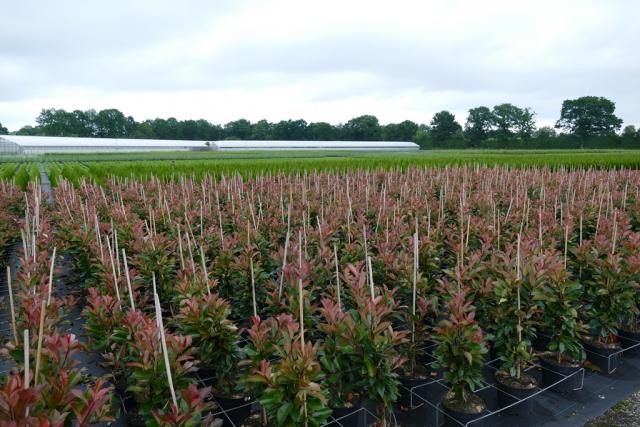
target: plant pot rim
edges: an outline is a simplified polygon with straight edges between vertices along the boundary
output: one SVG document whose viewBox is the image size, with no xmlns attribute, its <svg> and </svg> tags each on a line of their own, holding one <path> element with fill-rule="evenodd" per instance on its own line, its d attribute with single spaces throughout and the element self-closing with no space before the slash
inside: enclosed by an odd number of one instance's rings
<svg viewBox="0 0 640 427">
<path fill-rule="evenodd" d="M 597 339 L 598 338 L 594 339 L 590 336 L 585 336 L 581 337 L 582 341 L 586 343 L 588 345 L 599 348 L 599 349 L 614 350 L 620 349 L 620 343 L 618 342 L 607 343 L 603 343 L 597 340 Z"/>
<path fill-rule="evenodd" d="M 548 363 L 552 364 L 556 366 L 568 368 L 578 368 L 582 367 L 583 361 L 576 361 L 565 356 L 563 356 L 563 359 L 559 364 L 556 359 L 557 352 L 546 352 L 540 356 L 540 360 L 541 359 Z"/>
<path fill-rule="evenodd" d="M 520 382 L 516 379 L 512 377 L 507 373 L 502 371 L 496 371 L 495 376 L 496 381 L 502 385 L 506 387 L 515 389 L 520 390 L 530 390 L 534 389 L 538 387 L 538 382 L 535 377 L 525 372 L 521 372 L 521 378 L 527 378 L 531 380 L 528 384 L 524 384 Z M 504 381 L 505 377 L 512 381 L 509 383 Z"/>
<path fill-rule="evenodd" d="M 637 326 L 636 324 L 635 330 L 629 329 L 626 328 L 626 326 L 622 326 L 618 328 L 619 333 L 620 332 L 623 332 L 629 334 L 639 334 L 640 336 L 640 322 Z"/>
</svg>

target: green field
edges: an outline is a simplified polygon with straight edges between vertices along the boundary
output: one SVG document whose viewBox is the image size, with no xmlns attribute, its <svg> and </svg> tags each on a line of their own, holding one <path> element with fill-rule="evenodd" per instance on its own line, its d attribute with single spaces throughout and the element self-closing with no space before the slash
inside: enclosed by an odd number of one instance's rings
<svg viewBox="0 0 640 427">
<path fill-rule="evenodd" d="M 540 166 L 576 168 L 640 168 L 640 150 L 435 150 L 418 152 L 392 153 L 344 151 L 299 151 L 187 152 L 60 154 L 26 158 L 4 158 L 5 163 L 0 163 L 0 179 L 10 180 L 15 177 L 17 182 L 23 186 L 38 175 L 34 170 L 39 162 L 43 162 L 54 186 L 63 177 L 77 183 L 84 176 L 102 182 L 110 177 L 130 177 L 147 178 L 153 176 L 168 180 L 179 176 L 192 176 L 199 178 L 207 174 L 217 176 L 239 173 L 248 176 L 278 173 L 301 173 L 313 171 L 330 171 L 337 172 L 355 169 L 389 169 L 413 167 L 437 167 L 466 164 L 484 166 L 536 167 Z"/>
</svg>

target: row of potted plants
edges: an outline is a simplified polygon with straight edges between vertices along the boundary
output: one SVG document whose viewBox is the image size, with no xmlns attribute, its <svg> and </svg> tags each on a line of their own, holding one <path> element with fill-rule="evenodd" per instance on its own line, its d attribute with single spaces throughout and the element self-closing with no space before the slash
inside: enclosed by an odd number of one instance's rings
<svg viewBox="0 0 640 427">
<path fill-rule="evenodd" d="M 582 342 L 618 342 L 620 331 L 634 331 L 637 315 L 635 254 L 638 224 L 636 217 L 638 178 L 634 172 L 522 170 L 452 168 L 440 170 L 354 172 L 345 175 L 315 174 L 295 177 L 271 176 L 246 181 L 239 177 L 171 182 L 113 181 L 102 187 L 84 181 L 77 189 L 63 183 L 56 193 L 57 219 L 69 252 L 77 252 L 77 271 L 101 298 L 121 298 L 119 311 L 128 312 L 126 275 L 128 271 L 136 310 L 153 315 L 152 275 L 156 275 L 158 293 L 170 332 L 192 337 L 195 356 L 211 369 L 218 390 L 242 383 L 246 375 L 265 390 L 276 386 L 280 363 L 293 353 L 302 360 L 301 330 L 306 330 L 324 382 L 308 381 L 327 384 L 328 407 L 358 406 L 364 398 L 377 401 L 382 415 L 390 418 L 389 404 L 398 398 L 400 380 L 427 380 L 424 346 L 435 339 L 438 364 L 445 368 L 453 390 L 446 400 L 450 409 L 476 401 L 469 393 L 481 380 L 478 367 L 483 365 L 489 335 L 492 352 L 501 359 L 498 383 L 530 391 L 536 388 L 526 370 L 532 364 L 534 338 L 551 335 L 539 362 L 579 368 L 583 359 Z M 235 344 L 255 326 L 249 319 L 260 317 L 260 326 L 284 313 L 297 320 L 299 331 L 291 334 L 289 346 L 279 334 L 267 347 L 289 349 L 269 352 L 250 364 L 253 340 L 243 346 Z M 234 387 L 232 395 L 247 395 L 270 402 L 261 393 Z M 416 221 L 418 225 L 417 251 L 413 251 Z M 111 333 L 95 338 L 109 344 Z M 121 249 L 125 249 L 129 267 L 125 267 Z M 234 372 L 240 365 L 246 372 Z"/>
<path fill-rule="evenodd" d="M 0 424 L 22 426 L 87 426 L 100 422 L 111 420 L 111 389 L 102 378 L 91 377 L 79 365 L 79 353 L 85 349 L 75 335 L 65 331 L 67 325 L 66 316 L 75 302 L 74 297 L 58 295 L 54 285 L 53 277 L 56 273 L 54 266 L 55 254 L 47 209 L 40 201 L 40 195 L 36 187 L 31 187 L 29 194 L 24 196 L 25 208 L 23 217 L 12 225 L 23 235 L 23 245 L 19 252 L 19 268 L 17 272 L 8 271 L 7 286 L 10 302 L 9 312 L 11 336 L 7 338 L 1 351 L 3 356 L 11 361 L 14 366 L 5 378 L 0 379 Z M 11 215 L 17 215 L 10 207 L 8 211 Z M 14 207 L 19 204 L 13 199 Z"/>
</svg>

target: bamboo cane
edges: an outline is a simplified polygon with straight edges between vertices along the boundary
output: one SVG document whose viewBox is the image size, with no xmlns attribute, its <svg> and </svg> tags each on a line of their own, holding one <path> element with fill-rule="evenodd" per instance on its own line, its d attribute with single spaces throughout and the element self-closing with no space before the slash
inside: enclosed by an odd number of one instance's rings
<svg viewBox="0 0 640 427">
<path fill-rule="evenodd" d="M 204 276 L 207 289 L 207 294 L 211 296 L 210 283 L 208 273 L 206 266 L 205 257 L 204 253 L 203 246 L 200 246 L 200 250 L 201 260 L 203 271 Z"/>
<path fill-rule="evenodd" d="M 26 328 L 23 332 L 23 344 L 24 366 L 24 388 L 25 390 L 29 388 L 30 380 L 29 375 L 30 377 L 30 351 L 29 330 Z M 28 412 L 28 407 L 27 410 Z"/>
<path fill-rule="evenodd" d="M 374 300 L 375 296 L 374 287 L 373 276 L 371 262 L 371 258 L 369 255 L 367 258 L 367 265 L 369 273 L 369 283 L 370 287 L 371 299 Z"/>
<path fill-rule="evenodd" d="M 131 308 L 134 312 L 135 310 L 135 306 L 129 271 L 128 265 L 125 248 L 122 248 L 122 254 L 125 273 L 130 302 Z"/>
<path fill-rule="evenodd" d="M 13 296 L 12 283 L 11 271 L 10 266 L 7 266 L 6 270 L 10 307 L 12 327 L 12 330 L 16 347 L 19 343 L 16 323 L 16 318 L 14 304 Z"/>
<path fill-rule="evenodd" d="M 110 241 L 107 237 L 107 240 L 106 238 L 109 255 L 110 261 L 112 268 L 112 274 L 114 281 L 114 286 L 116 294 L 117 300 L 119 302 L 121 301 L 119 289 L 118 284 L 118 280 L 115 267 Z"/>
<path fill-rule="evenodd" d="M 34 385 L 38 385 L 38 376 L 40 368 L 40 362 L 41 358 L 42 346 L 44 331 L 44 324 L 46 308 L 46 303 L 43 298 L 41 305 L 40 319 L 38 339 L 36 357 L 36 362 L 34 378 Z"/>
<path fill-rule="evenodd" d="M 51 301 L 52 290 L 53 280 L 54 264 L 55 266 L 56 249 L 58 249 L 54 246 L 53 252 L 51 260 L 49 276 L 48 289 L 47 306 L 49 306 Z"/>
<path fill-rule="evenodd" d="M 336 245 L 334 242 L 334 253 L 335 265 L 336 283 L 337 291 L 336 289 L 337 296 L 337 300 L 340 311 L 341 309 L 342 311 L 341 298 L 340 280 L 339 275 L 339 265 Z"/>
<path fill-rule="evenodd" d="M 158 321 L 158 326 L 160 333 L 161 344 L 163 353 L 164 362 L 166 370 L 167 378 L 173 403 L 177 408 L 177 404 L 178 405 L 172 377 L 171 370 L 166 341 L 160 304 L 158 293 L 154 293 L 155 306 L 156 314 Z M 153 281 L 155 285 L 155 272 L 153 277 Z"/>
<path fill-rule="evenodd" d="M 252 293 L 253 311 L 254 317 L 257 317 L 257 310 L 256 295 L 255 282 L 254 271 L 253 258 L 254 257 L 250 256 L 250 263 L 251 283 Z"/>
</svg>

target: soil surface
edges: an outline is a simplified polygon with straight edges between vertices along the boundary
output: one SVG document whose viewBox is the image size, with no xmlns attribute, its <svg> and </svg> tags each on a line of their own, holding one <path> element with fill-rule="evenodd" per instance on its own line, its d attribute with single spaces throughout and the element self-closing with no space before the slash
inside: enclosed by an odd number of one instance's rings
<svg viewBox="0 0 640 427">
<path fill-rule="evenodd" d="M 618 403 L 602 415 L 587 422 L 583 427 L 640 427 L 640 391 Z"/>
<path fill-rule="evenodd" d="M 520 379 L 513 378 L 507 373 L 498 371 L 496 374 L 496 380 L 505 385 L 514 389 L 529 390 L 537 387 L 538 383 L 533 377 L 526 373 L 522 373 Z"/>
<path fill-rule="evenodd" d="M 467 402 L 458 401 L 454 399 L 453 393 L 448 392 L 443 399 L 442 402 L 444 406 L 451 410 L 467 414 L 479 414 L 483 412 L 486 408 L 484 401 L 478 396 L 472 393 L 469 393 Z"/>
</svg>

